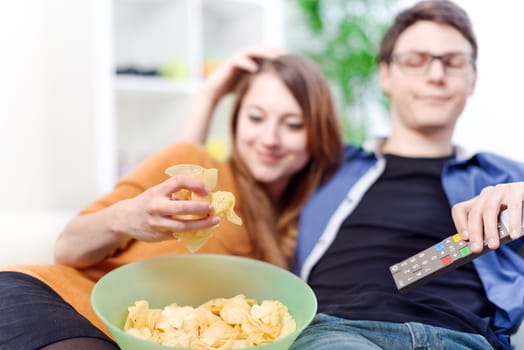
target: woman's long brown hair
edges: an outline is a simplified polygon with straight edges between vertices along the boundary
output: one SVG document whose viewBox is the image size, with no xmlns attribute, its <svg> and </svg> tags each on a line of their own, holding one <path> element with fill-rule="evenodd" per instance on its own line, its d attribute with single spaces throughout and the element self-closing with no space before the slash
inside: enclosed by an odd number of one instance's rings
<svg viewBox="0 0 524 350">
<path fill-rule="evenodd" d="M 288 54 L 272 59 L 260 60 L 257 73 L 246 75 L 239 83 L 235 92 L 236 99 L 234 104 L 231 128 L 233 139 L 236 139 L 238 114 L 244 97 L 249 89 L 254 77 L 263 73 L 271 73 L 280 79 L 294 97 L 302 110 L 307 138 L 307 147 L 311 157 L 308 163 L 291 178 L 278 203 L 272 203 L 264 189 L 264 185 L 256 181 L 240 157 L 234 145 L 233 147 L 231 161 L 238 189 L 241 196 L 239 211 L 259 257 L 281 267 L 288 268 L 294 252 L 297 229 L 298 216 L 307 199 L 317 187 L 332 175 L 341 162 L 343 149 L 341 133 L 329 87 L 324 75 L 313 61 L 304 56 Z"/>
</svg>

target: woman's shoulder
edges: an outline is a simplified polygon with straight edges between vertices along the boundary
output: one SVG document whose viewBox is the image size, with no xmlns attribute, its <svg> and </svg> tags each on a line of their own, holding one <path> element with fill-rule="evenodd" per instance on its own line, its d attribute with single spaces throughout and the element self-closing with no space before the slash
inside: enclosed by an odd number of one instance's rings
<svg viewBox="0 0 524 350">
<path fill-rule="evenodd" d="M 162 166 L 166 165 L 168 166 L 176 164 L 193 164 L 200 165 L 204 167 L 214 167 L 219 163 L 209 155 L 205 147 L 205 146 L 188 142 L 179 142 L 170 145 L 159 151 L 150 158 L 153 162 L 158 162 L 162 163 Z"/>
<path fill-rule="evenodd" d="M 148 157 L 144 160 L 125 177 L 130 178 L 146 178 L 155 175 L 156 181 L 165 180 L 168 176 L 164 171 L 169 167 L 178 164 L 192 164 L 199 165 L 206 168 L 219 167 L 219 162 L 209 155 L 204 146 L 186 142 L 179 142 L 167 146 Z"/>
<path fill-rule="evenodd" d="M 204 145 L 196 144 L 188 142 L 177 142 L 165 148 L 149 159 L 150 165 L 146 167 L 151 170 L 155 168 L 157 173 L 165 171 L 169 167 L 178 164 L 192 164 L 201 166 L 205 168 L 214 168 L 218 169 L 218 180 L 217 189 L 221 189 L 233 190 L 234 177 L 232 169 L 229 161 L 221 161 L 214 158 L 208 151 Z"/>
</svg>

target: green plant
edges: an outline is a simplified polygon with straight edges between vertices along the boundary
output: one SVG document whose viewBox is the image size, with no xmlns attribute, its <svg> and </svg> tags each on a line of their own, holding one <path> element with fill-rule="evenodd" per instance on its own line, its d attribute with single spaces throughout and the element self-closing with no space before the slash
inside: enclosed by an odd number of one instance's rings
<svg viewBox="0 0 524 350">
<path fill-rule="evenodd" d="M 336 100 L 342 117 L 341 122 L 346 140 L 359 144 L 367 137 L 366 110 L 365 106 L 370 100 L 377 101 L 383 101 L 382 95 L 377 84 L 377 69 L 376 58 L 380 39 L 383 33 L 385 25 L 389 23 L 387 10 L 395 0 L 294 0 L 300 19 L 307 29 L 309 38 L 301 42 L 307 42 L 307 46 L 297 49 L 316 61 L 320 66 L 333 86 Z"/>
</svg>

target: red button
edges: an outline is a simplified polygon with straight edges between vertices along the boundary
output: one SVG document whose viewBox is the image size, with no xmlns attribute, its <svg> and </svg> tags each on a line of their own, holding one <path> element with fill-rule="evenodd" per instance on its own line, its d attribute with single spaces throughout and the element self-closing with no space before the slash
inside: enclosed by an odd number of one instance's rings
<svg viewBox="0 0 524 350">
<path fill-rule="evenodd" d="M 445 257 L 441 259 L 441 261 L 443 264 L 445 266 L 451 263 L 452 262 L 452 258 L 449 256 L 445 256 Z"/>
</svg>

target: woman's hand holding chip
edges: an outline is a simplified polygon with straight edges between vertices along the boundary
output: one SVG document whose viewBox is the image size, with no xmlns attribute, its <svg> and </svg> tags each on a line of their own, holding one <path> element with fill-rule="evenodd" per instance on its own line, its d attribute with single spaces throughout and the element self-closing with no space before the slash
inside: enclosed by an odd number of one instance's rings
<svg viewBox="0 0 524 350">
<path fill-rule="evenodd" d="M 174 239 L 173 233 L 210 228 L 218 224 L 220 218 L 212 216 L 213 208 L 209 203 L 204 201 L 180 199 L 177 195 L 181 189 L 191 191 L 200 196 L 205 196 L 210 192 L 200 180 L 187 176 L 176 176 L 169 178 L 162 183 L 150 188 L 136 197 L 118 202 L 107 208 L 91 213 L 77 216 L 70 221 L 59 236 L 55 244 L 55 262 L 78 268 L 83 268 L 94 265 L 107 257 L 109 253 L 131 238 L 151 242 Z"/>
<path fill-rule="evenodd" d="M 120 228 L 118 230 L 135 239 L 151 242 L 174 239 L 173 233 L 191 231 L 213 227 L 219 223 L 219 218 L 212 215 L 214 208 L 208 201 L 190 200 L 185 199 L 178 191 L 184 190 L 193 192 L 200 196 L 204 197 L 210 193 L 202 182 L 192 177 L 182 175 L 169 178 L 164 182 L 147 190 L 136 197 L 116 204 L 119 208 L 117 221 Z"/>
</svg>

